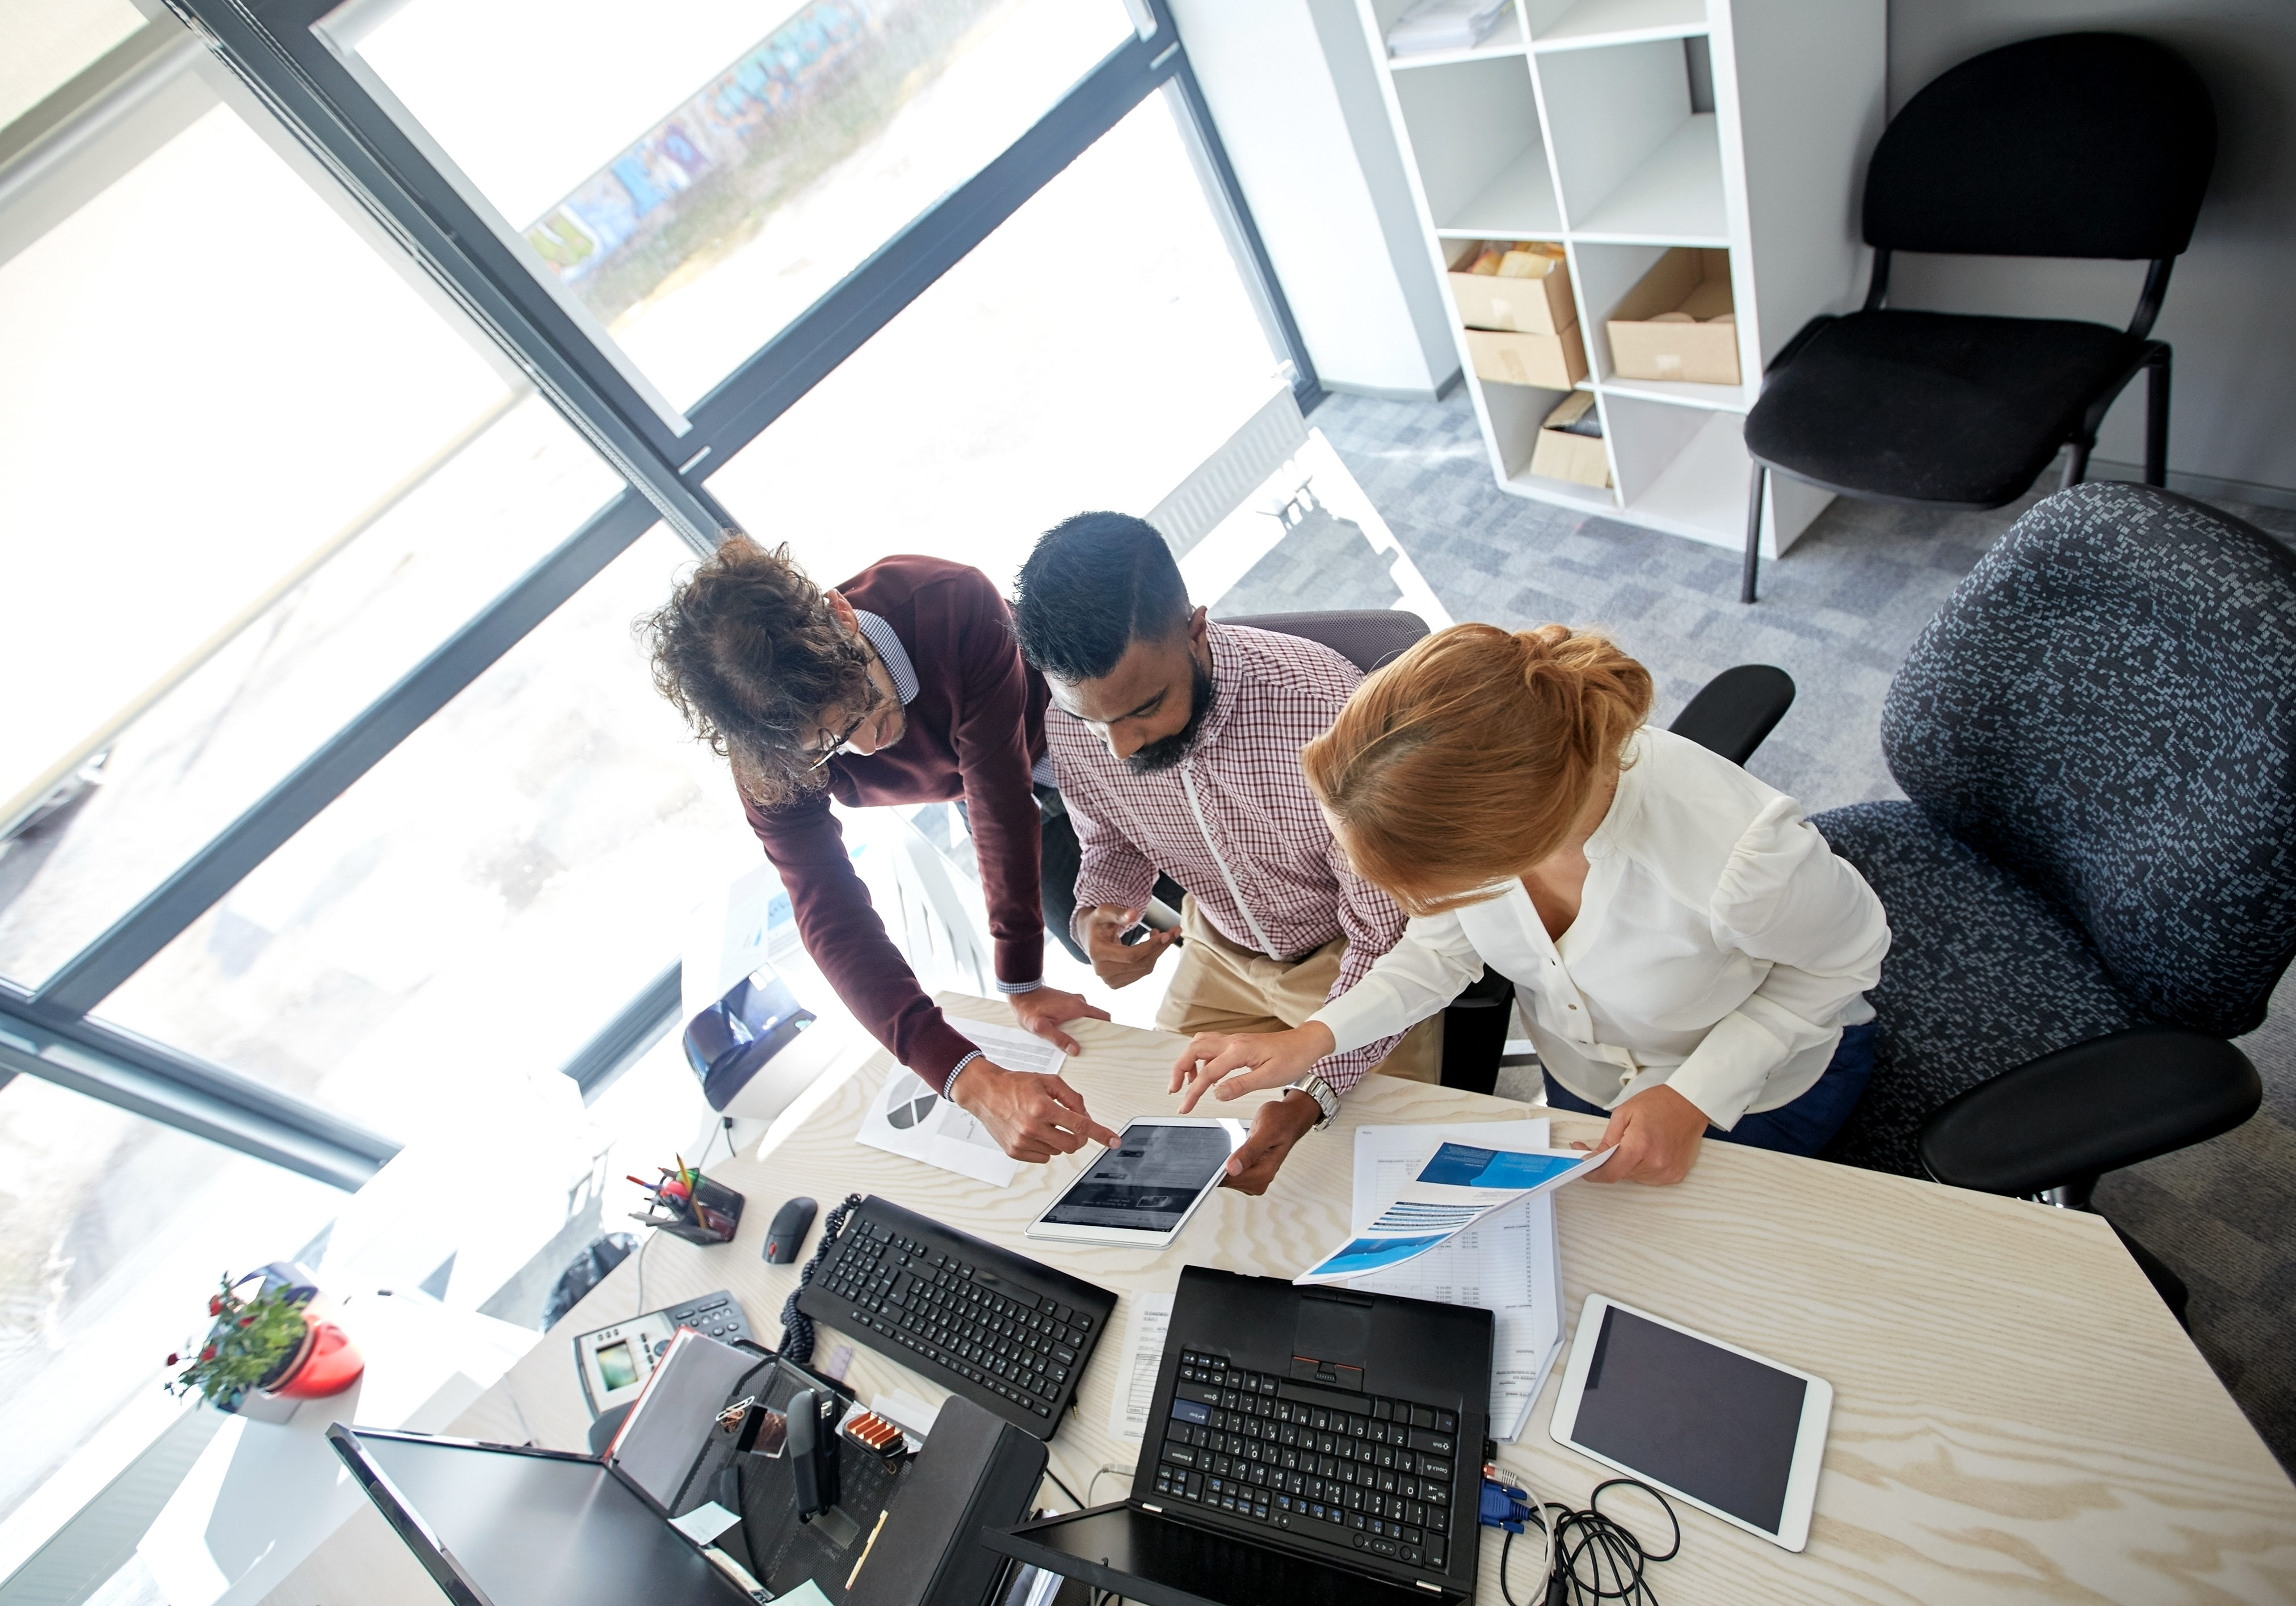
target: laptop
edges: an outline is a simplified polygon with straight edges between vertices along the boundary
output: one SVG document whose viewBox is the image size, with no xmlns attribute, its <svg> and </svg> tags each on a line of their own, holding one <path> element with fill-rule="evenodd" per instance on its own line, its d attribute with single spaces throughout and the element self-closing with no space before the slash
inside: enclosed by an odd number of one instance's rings
<svg viewBox="0 0 2296 1606">
<path fill-rule="evenodd" d="M 1021 1561 L 1151 1606 L 1376 1606 L 1470 1600 L 1477 1585 L 1479 1481 L 1486 1451 L 1493 1340 L 1489 1311 L 1186 1266 L 1181 1275 L 1132 1493 L 1125 1502 L 983 1533 L 983 1543 Z"/>
</svg>

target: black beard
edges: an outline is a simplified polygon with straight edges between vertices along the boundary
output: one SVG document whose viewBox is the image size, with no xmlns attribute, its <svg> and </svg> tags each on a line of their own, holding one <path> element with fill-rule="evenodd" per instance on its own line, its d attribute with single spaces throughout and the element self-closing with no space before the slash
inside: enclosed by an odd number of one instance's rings
<svg viewBox="0 0 2296 1606">
<path fill-rule="evenodd" d="M 1135 774 L 1149 774 L 1170 769 L 1184 761 L 1193 750 L 1215 700 L 1215 684 L 1210 673 L 1191 656 L 1192 699 L 1190 717 L 1185 725 L 1176 733 L 1140 748 L 1126 762 Z"/>
</svg>

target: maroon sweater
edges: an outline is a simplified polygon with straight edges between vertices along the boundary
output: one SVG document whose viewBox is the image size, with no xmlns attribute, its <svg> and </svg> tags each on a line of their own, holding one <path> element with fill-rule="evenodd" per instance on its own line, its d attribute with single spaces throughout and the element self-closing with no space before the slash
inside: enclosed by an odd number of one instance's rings
<svg viewBox="0 0 2296 1606">
<path fill-rule="evenodd" d="M 947 1023 L 891 941 L 848 856 L 829 799 L 849 807 L 917 804 L 965 798 L 984 888 L 1000 981 L 1027 981 L 1041 978 L 1044 938 L 1039 872 L 1041 824 L 1029 779 L 1032 764 L 1045 753 L 1046 683 L 1024 666 L 1010 630 L 1008 609 L 986 576 L 969 567 L 928 556 L 888 557 L 836 588 L 857 610 L 880 616 L 911 658 L 919 684 L 900 740 L 873 756 L 842 755 L 829 761 L 827 790 L 771 809 L 744 800 L 746 815 L 784 884 L 805 947 L 849 1010 L 898 1059 L 937 1087 L 974 1045 Z"/>
</svg>

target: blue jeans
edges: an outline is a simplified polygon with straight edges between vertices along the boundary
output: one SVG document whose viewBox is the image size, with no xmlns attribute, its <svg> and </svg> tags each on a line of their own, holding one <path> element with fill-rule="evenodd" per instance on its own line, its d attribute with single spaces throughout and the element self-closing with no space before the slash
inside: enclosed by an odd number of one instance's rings
<svg viewBox="0 0 2296 1606">
<path fill-rule="evenodd" d="M 1846 1122 L 1862 1095 L 1873 1070 L 1877 1023 L 1868 1022 L 1845 1028 L 1835 1054 L 1818 1080 L 1801 1095 L 1783 1107 L 1743 1116 L 1729 1132 L 1709 1126 L 1707 1138 L 1791 1154 L 1816 1156 Z M 1544 1080 L 1547 1102 L 1553 1108 L 1606 1118 L 1609 1113 L 1567 1090 L 1547 1073 Z"/>
</svg>

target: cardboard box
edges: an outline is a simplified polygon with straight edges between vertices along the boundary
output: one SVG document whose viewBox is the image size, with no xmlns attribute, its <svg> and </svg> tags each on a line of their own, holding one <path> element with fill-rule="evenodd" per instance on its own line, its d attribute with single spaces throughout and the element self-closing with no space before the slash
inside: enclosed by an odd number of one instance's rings
<svg viewBox="0 0 2296 1606">
<path fill-rule="evenodd" d="M 1568 390 L 1588 373 L 1581 334 L 1574 324 L 1558 334 L 1519 333 L 1469 329 L 1465 332 L 1475 373 L 1485 381 Z"/>
<path fill-rule="evenodd" d="M 1604 441 L 1599 431 L 1599 414 L 1594 412 L 1595 397 L 1587 392 L 1575 392 L 1550 412 L 1538 433 L 1530 466 L 1532 473 L 1595 488 L 1608 488 L 1611 480 Z M 1595 434 L 1581 433 L 1589 420 L 1594 421 Z"/>
<path fill-rule="evenodd" d="M 1519 250 L 1518 242 L 1469 242 L 1451 258 L 1447 277 L 1455 306 L 1465 328 L 1554 335 L 1578 324 L 1567 266 L 1561 257 Z M 1470 271 L 1480 257 L 1488 250 L 1518 252 L 1513 266 L 1537 270 L 1525 274 L 1480 274 Z"/>
<path fill-rule="evenodd" d="M 1726 250 L 1677 248 L 1668 250 L 1618 305 L 1607 324 L 1615 377 L 1735 385 L 1742 376 Z"/>
</svg>

